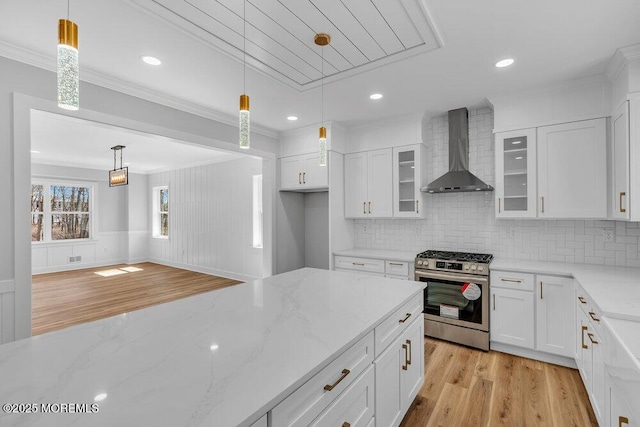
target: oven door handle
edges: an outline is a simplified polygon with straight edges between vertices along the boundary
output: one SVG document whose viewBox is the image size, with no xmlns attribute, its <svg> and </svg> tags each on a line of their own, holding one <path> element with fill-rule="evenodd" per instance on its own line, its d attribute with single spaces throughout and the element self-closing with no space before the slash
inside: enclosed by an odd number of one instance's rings
<svg viewBox="0 0 640 427">
<path fill-rule="evenodd" d="M 455 273 L 453 274 L 445 272 L 435 271 L 430 271 L 428 272 L 415 270 L 415 279 L 419 281 L 419 278 L 447 280 L 457 282 L 471 282 L 481 284 L 488 284 L 488 277 L 482 276 L 477 276 L 462 274 Z"/>
</svg>

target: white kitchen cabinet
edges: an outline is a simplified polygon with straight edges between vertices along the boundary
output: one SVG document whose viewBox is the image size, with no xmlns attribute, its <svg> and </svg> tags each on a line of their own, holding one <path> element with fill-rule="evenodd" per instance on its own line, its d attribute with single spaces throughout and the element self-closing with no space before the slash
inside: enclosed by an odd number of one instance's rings
<svg viewBox="0 0 640 427">
<path fill-rule="evenodd" d="M 507 289 L 498 288 L 492 285 L 491 287 L 492 301 L 492 307 L 490 313 L 490 338 L 492 342 L 497 342 L 532 349 L 535 347 L 534 336 L 535 323 L 534 320 L 534 301 L 533 292 L 528 291 Z"/>
<path fill-rule="evenodd" d="M 319 165 L 319 153 L 312 153 L 302 155 L 280 158 L 281 178 L 280 190 L 285 191 L 299 191 L 303 192 L 312 191 L 320 191 L 328 189 L 328 167 Z"/>
<path fill-rule="evenodd" d="M 374 361 L 375 373 L 376 425 L 385 426 L 396 426 L 400 424 L 404 415 L 416 396 L 424 381 L 424 350 L 424 321 L 417 317 L 408 328 Z"/>
<path fill-rule="evenodd" d="M 537 128 L 537 164 L 538 218 L 606 218 L 608 202 L 607 195 L 607 120 L 602 118 L 541 127 Z"/>
<path fill-rule="evenodd" d="M 623 103 L 612 115 L 611 138 L 612 138 L 611 169 L 612 192 L 610 201 L 611 207 L 611 218 L 620 220 L 640 221 L 640 113 L 640 100 L 634 99 Z"/>
<path fill-rule="evenodd" d="M 536 331 L 536 346 L 538 350 L 573 358 L 575 337 L 574 324 L 575 315 L 574 292 L 574 280 L 571 278 L 537 275 L 536 298 L 536 316 L 537 320 Z"/>
<path fill-rule="evenodd" d="M 250 426 L 252 427 L 267 427 L 268 425 L 267 416 L 266 414 L 257 421 Z"/>
<path fill-rule="evenodd" d="M 537 213 L 536 182 L 536 128 L 497 133 L 495 137 L 495 175 L 496 179 L 495 196 L 496 217 L 510 218 L 527 217 L 536 217 Z"/>
<path fill-rule="evenodd" d="M 624 396 L 615 386 L 611 385 L 611 381 L 608 381 L 609 384 L 606 389 L 608 393 L 607 400 L 608 398 L 608 416 L 609 426 L 614 427 L 635 427 L 640 426 L 640 420 L 634 419 L 632 413 L 632 411 Z"/>
<path fill-rule="evenodd" d="M 337 271 L 353 271 L 362 273 L 395 278 L 406 280 L 413 280 L 414 267 L 413 262 L 401 260 L 377 258 L 370 258 L 334 255 L 334 269 Z"/>
<path fill-rule="evenodd" d="M 382 149 L 366 152 L 349 154 L 345 156 L 345 218 L 389 218 L 393 216 L 392 149 Z"/>
<path fill-rule="evenodd" d="M 424 217 L 423 194 L 420 190 L 424 183 L 424 174 L 422 170 L 422 166 L 425 162 L 424 156 L 426 152 L 420 144 L 393 148 L 393 216 L 399 218 L 419 218 Z"/>
</svg>

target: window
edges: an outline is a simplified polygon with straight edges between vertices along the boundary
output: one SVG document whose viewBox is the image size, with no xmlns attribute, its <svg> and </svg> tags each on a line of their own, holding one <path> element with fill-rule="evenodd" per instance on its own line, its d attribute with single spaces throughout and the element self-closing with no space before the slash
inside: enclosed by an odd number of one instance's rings
<svg viewBox="0 0 640 427">
<path fill-rule="evenodd" d="M 88 185 L 74 185 L 43 183 L 33 183 L 31 193 L 31 233 L 33 242 L 45 242 L 69 240 L 86 239 L 91 237 L 90 227 L 91 211 L 90 199 L 92 191 L 92 187 Z"/>
<path fill-rule="evenodd" d="M 253 175 L 253 180 L 253 247 L 258 248 L 263 248 L 263 214 L 262 191 L 262 175 Z"/>
<path fill-rule="evenodd" d="M 153 204 L 153 237 L 160 238 L 169 238 L 169 191 L 167 186 L 163 186 L 161 187 L 154 187 L 152 196 Z"/>
</svg>

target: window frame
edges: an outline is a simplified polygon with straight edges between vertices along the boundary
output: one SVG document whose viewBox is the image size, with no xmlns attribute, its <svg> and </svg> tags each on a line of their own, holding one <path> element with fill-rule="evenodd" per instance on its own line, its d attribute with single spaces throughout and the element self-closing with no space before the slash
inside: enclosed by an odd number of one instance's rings
<svg viewBox="0 0 640 427">
<path fill-rule="evenodd" d="M 31 241 L 31 243 L 37 245 L 64 244 L 93 241 L 95 240 L 96 204 L 97 197 L 96 190 L 96 182 L 91 182 L 74 180 L 58 179 L 53 179 L 38 177 L 32 177 L 31 181 L 32 191 L 34 185 L 41 185 L 43 188 L 43 208 L 42 213 L 30 211 L 30 215 L 39 214 L 43 216 L 43 239 L 39 241 Z M 53 211 L 51 205 L 51 186 L 78 187 L 89 188 L 89 208 L 87 212 L 75 212 Z M 88 227 L 89 237 L 83 238 L 75 238 L 55 240 L 52 238 L 53 228 L 52 219 L 53 215 L 67 215 L 70 214 L 85 214 L 89 216 Z"/>
<path fill-rule="evenodd" d="M 171 203 L 171 191 L 168 185 L 152 186 L 152 238 L 159 239 L 169 240 L 171 235 L 171 217 L 170 213 L 171 211 L 170 207 Z M 167 211 L 162 211 L 161 209 L 160 190 L 167 190 L 168 193 L 167 198 Z M 161 220 L 162 214 L 166 214 L 168 218 L 167 221 L 167 236 L 161 234 Z"/>
</svg>

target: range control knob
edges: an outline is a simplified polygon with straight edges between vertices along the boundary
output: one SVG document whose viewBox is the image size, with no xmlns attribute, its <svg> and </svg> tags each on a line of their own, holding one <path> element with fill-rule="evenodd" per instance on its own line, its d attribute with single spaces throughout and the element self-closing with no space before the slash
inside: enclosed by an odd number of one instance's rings
<svg viewBox="0 0 640 427">
<path fill-rule="evenodd" d="M 471 265 L 471 270 L 476 270 L 477 266 L 474 264 Z"/>
<path fill-rule="evenodd" d="M 482 266 L 478 266 L 478 271 L 483 271 L 484 269 L 484 267 Z"/>
</svg>

